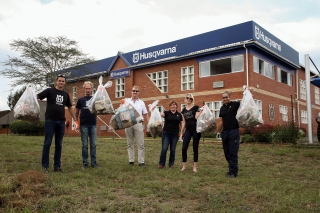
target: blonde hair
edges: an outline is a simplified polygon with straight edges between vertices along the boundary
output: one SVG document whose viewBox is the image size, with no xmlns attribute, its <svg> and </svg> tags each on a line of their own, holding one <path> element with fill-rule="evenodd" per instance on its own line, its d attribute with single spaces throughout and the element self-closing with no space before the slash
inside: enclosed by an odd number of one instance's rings
<svg viewBox="0 0 320 213">
<path fill-rule="evenodd" d="M 134 85 L 133 88 L 136 88 L 134 89 L 139 90 L 139 86 Z"/>
<path fill-rule="evenodd" d="M 192 104 L 194 105 L 195 100 L 193 95 L 191 93 L 187 93 L 186 96 L 187 97 L 189 97 L 193 99 Z"/>
<path fill-rule="evenodd" d="M 91 88 L 93 88 L 93 85 L 91 81 L 85 81 L 83 85 L 83 87 L 84 89 L 86 84 L 90 84 Z"/>
</svg>

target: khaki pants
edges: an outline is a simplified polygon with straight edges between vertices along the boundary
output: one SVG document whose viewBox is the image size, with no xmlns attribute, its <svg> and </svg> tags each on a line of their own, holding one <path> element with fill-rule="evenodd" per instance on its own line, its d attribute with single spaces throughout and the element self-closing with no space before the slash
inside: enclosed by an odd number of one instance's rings
<svg viewBox="0 0 320 213">
<path fill-rule="evenodd" d="M 144 135 L 143 126 L 141 122 L 130 127 L 125 129 L 126 136 L 127 140 L 127 144 L 128 148 L 127 147 L 128 152 L 129 162 L 133 162 L 135 161 L 134 142 L 134 138 L 136 138 L 138 149 L 138 162 L 139 164 L 144 163 L 145 152 L 144 145 Z"/>
</svg>

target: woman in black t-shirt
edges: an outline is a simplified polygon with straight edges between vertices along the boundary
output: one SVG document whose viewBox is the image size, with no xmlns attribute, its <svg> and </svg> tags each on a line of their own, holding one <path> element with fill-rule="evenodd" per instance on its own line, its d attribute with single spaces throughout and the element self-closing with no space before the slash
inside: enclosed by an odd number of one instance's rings
<svg viewBox="0 0 320 213">
<path fill-rule="evenodd" d="M 161 116 L 165 118 L 165 122 L 162 133 L 162 148 L 160 156 L 159 165 L 159 169 L 161 169 L 165 166 L 166 160 L 166 156 L 169 145 L 170 145 L 170 147 L 169 168 L 173 168 L 174 167 L 175 157 L 176 146 L 178 141 L 179 133 L 179 132 L 181 128 L 181 132 L 184 128 L 184 119 L 181 113 L 178 112 L 177 109 L 178 106 L 176 101 L 172 100 L 169 104 L 170 111 L 165 111 L 161 113 Z"/>
<path fill-rule="evenodd" d="M 194 99 L 193 95 L 189 93 L 189 94 L 186 95 L 185 102 L 187 106 L 181 112 L 184 117 L 186 123 L 185 126 L 185 130 L 183 136 L 182 157 L 183 163 L 181 171 L 183 171 L 186 169 L 187 155 L 187 151 L 192 136 L 193 139 L 193 145 L 194 159 L 193 172 L 197 172 L 198 152 L 199 142 L 201 137 L 201 133 L 197 133 L 196 129 L 197 119 L 200 113 L 199 107 L 200 106 L 194 105 Z"/>
</svg>

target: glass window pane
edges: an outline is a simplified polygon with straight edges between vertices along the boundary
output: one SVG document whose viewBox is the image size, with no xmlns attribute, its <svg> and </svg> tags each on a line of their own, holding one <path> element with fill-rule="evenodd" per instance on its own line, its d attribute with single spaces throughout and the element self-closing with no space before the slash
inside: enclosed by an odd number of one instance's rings
<svg viewBox="0 0 320 213">
<path fill-rule="evenodd" d="M 183 82 L 186 82 L 187 80 L 187 76 L 183 76 L 182 79 Z"/>
<path fill-rule="evenodd" d="M 244 60 L 243 56 L 239 56 L 235 57 L 232 57 L 232 72 L 239 71 L 243 71 L 244 69 L 244 63 L 243 59 Z"/>
<path fill-rule="evenodd" d="M 202 62 L 204 63 L 200 63 L 200 77 L 209 76 L 210 74 L 210 63 L 208 62 Z"/>
</svg>

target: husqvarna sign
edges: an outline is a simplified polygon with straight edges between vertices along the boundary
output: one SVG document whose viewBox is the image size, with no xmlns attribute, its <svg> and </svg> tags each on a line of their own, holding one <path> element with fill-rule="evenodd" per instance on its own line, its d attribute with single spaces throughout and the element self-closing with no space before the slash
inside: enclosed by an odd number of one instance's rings
<svg viewBox="0 0 320 213">
<path fill-rule="evenodd" d="M 172 46 L 174 47 L 164 48 L 166 49 L 160 49 L 150 52 L 140 51 L 142 52 L 134 52 L 132 57 L 132 61 L 133 63 L 137 63 L 142 60 L 150 59 L 154 59 L 155 60 L 160 56 L 166 56 L 170 57 L 170 54 L 173 54 L 177 52 L 177 50 L 176 46 Z"/>
</svg>

